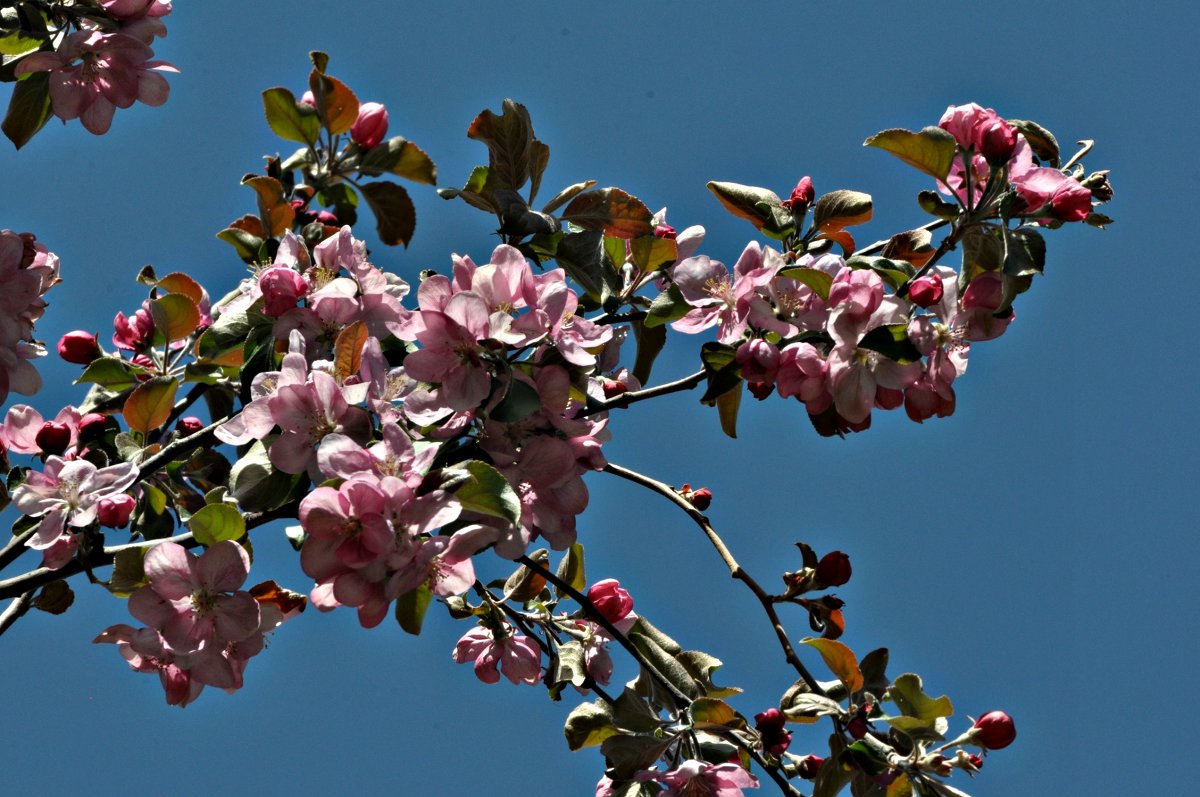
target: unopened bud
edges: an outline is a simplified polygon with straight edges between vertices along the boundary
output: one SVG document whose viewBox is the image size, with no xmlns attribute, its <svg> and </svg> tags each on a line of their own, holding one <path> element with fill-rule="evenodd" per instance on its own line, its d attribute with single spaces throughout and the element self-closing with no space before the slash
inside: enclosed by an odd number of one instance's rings
<svg viewBox="0 0 1200 797">
<path fill-rule="evenodd" d="M 103 434 L 107 427 L 108 421 L 107 417 L 98 413 L 88 413 L 82 417 L 78 425 L 78 437 L 81 442 L 90 440 Z"/>
<path fill-rule="evenodd" d="M 809 755 L 801 759 L 797 767 L 797 774 L 802 778 L 808 780 L 812 780 L 816 778 L 820 768 L 826 759 L 815 755 Z"/>
<path fill-rule="evenodd" d="M 969 734 L 973 742 L 989 750 L 1001 749 L 1010 745 L 1016 738 L 1015 724 L 1011 717 L 1002 711 L 991 711 L 980 717 L 974 724 Z"/>
<path fill-rule="evenodd" d="M 619 582 L 615 579 L 604 579 L 593 584 L 587 592 L 587 596 L 601 615 L 611 623 L 616 623 L 628 616 L 634 605 L 633 599 L 628 591 L 621 587 Z"/>
<path fill-rule="evenodd" d="M 98 518 L 101 525 L 111 528 L 121 528 L 128 524 L 136 503 L 135 498 L 125 493 L 104 497 L 99 502 L 97 509 Z"/>
<path fill-rule="evenodd" d="M 672 226 L 665 224 L 659 224 L 654 231 L 654 235 L 659 238 L 675 240 L 677 236 L 677 232 Z"/>
<path fill-rule="evenodd" d="M 689 500 L 695 508 L 701 511 L 707 510 L 712 503 L 713 493 L 707 488 L 700 488 L 693 491 L 687 496 Z"/>
<path fill-rule="evenodd" d="M 102 354 L 98 341 L 98 335 L 81 330 L 76 330 L 63 335 L 57 346 L 58 353 L 64 361 L 76 364 L 85 365 L 89 364 Z"/>
<path fill-rule="evenodd" d="M 944 286 L 941 278 L 935 275 L 929 274 L 916 279 L 909 285 L 908 296 L 913 303 L 923 308 L 927 308 L 940 302 L 944 294 Z"/>
<path fill-rule="evenodd" d="M 315 97 L 311 90 L 306 90 L 302 95 L 299 101 L 300 103 L 315 107 L 316 105 Z"/>
<path fill-rule="evenodd" d="M 810 177 L 806 176 L 801 178 L 788 199 L 782 203 L 796 216 L 803 214 L 813 202 L 815 197 L 814 185 Z"/>
<path fill-rule="evenodd" d="M 628 389 L 627 385 L 617 380 L 608 378 L 604 378 L 602 382 L 602 389 L 604 394 L 607 399 L 611 399 L 617 396 L 624 394 Z"/>
<path fill-rule="evenodd" d="M 67 424 L 53 421 L 45 422 L 35 437 L 35 441 L 43 453 L 47 455 L 61 455 L 71 443 L 71 429 Z"/>
<path fill-rule="evenodd" d="M 993 166 L 1001 166 L 1009 161 L 1012 157 L 1016 146 L 1018 134 L 1016 128 L 1001 119 L 997 118 L 976 131 L 978 152 Z"/>
<path fill-rule="evenodd" d="M 328 226 L 337 226 L 339 223 L 338 217 L 332 212 L 325 210 L 316 212 L 315 219 L 321 223 Z"/>
<path fill-rule="evenodd" d="M 388 129 L 388 114 L 384 105 L 374 102 L 368 102 L 360 105 L 357 118 L 350 130 L 351 139 L 364 149 L 371 149 L 383 141 Z"/>
<path fill-rule="evenodd" d="M 189 436 L 198 432 L 204 428 L 204 423 L 200 418 L 193 416 L 180 418 L 177 424 L 177 428 L 182 435 Z"/>
<path fill-rule="evenodd" d="M 1093 198 L 1102 203 L 1110 201 L 1113 197 L 1113 190 L 1108 180 L 1108 169 L 1090 174 L 1079 182 L 1091 192 Z"/>
</svg>

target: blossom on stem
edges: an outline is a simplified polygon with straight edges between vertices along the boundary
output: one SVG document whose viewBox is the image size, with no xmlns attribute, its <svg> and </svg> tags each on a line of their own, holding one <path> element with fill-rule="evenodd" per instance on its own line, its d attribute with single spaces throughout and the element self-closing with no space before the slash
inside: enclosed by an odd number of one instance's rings
<svg viewBox="0 0 1200 797">
<path fill-rule="evenodd" d="M 89 132 L 100 136 L 108 131 L 116 108 L 128 108 L 138 101 L 155 107 L 166 102 L 170 86 L 158 71 L 179 72 L 174 66 L 164 61 L 151 61 L 152 49 L 137 38 L 121 33 L 105 34 L 98 31 L 83 30 L 66 36 L 56 52 L 37 52 L 22 59 L 15 68 L 16 75 L 50 71 L 50 95 L 53 113 L 65 122 L 78 118 Z"/>
<path fill-rule="evenodd" d="M 138 475 L 138 467 L 128 462 L 101 468 L 86 460 L 67 461 L 57 456 L 49 456 L 43 472 L 31 471 L 24 482 L 14 491 L 12 497 L 14 506 L 25 515 L 42 518 L 36 532 L 26 543 L 29 548 L 43 550 L 70 537 L 65 527 L 83 528 L 96 521 L 100 499 L 122 492 L 132 484 Z"/>
<path fill-rule="evenodd" d="M 503 635 L 498 639 L 490 628 L 478 626 L 469 631 L 458 641 L 452 654 L 453 660 L 458 663 L 473 662 L 476 675 L 484 683 L 498 683 L 501 673 L 514 684 L 523 683 L 533 685 L 538 682 L 540 675 L 540 651 L 534 641 L 523 635 L 513 633 L 505 627 Z"/>
</svg>

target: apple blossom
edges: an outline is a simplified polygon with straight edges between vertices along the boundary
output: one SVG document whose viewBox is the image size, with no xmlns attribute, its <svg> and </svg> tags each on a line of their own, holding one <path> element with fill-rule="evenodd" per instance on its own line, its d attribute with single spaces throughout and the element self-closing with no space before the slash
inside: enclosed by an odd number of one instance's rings
<svg viewBox="0 0 1200 797">
<path fill-rule="evenodd" d="M 475 673 L 480 680 L 486 683 L 498 683 L 501 673 L 514 684 L 524 683 L 530 685 L 536 684 L 540 676 L 540 651 L 535 643 L 524 635 L 512 633 L 505 627 L 498 639 L 494 631 L 484 626 L 477 626 L 466 633 L 457 643 L 452 655 L 453 660 L 458 663 L 474 662 Z"/>
</svg>

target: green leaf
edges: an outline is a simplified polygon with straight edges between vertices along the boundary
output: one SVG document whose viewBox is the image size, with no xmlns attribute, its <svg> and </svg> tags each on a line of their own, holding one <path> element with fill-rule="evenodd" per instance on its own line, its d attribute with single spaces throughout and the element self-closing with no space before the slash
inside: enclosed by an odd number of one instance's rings
<svg viewBox="0 0 1200 797">
<path fill-rule="evenodd" d="M 659 327 L 670 323 L 681 318 L 691 310 L 691 306 L 687 303 L 677 285 L 672 283 L 654 299 L 643 322 L 648 327 Z"/>
<path fill-rule="evenodd" d="M 616 781 L 631 780 L 639 771 L 647 769 L 657 761 L 672 743 L 673 739 L 639 735 L 618 734 L 607 737 L 601 744 L 601 752 L 607 760 L 611 770 L 611 778 Z"/>
<path fill-rule="evenodd" d="M 906 673 L 897 677 L 890 688 L 888 696 L 906 716 L 913 717 L 929 723 L 939 718 L 952 716 L 954 711 L 950 699 L 944 695 L 938 698 L 932 698 L 924 692 L 921 677 L 912 673 Z"/>
<path fill-rule="evenodd" d="M 722 430 L 728 437 L 736 439 L 736 432 L 737 418 L 742 396 L 742 390 L 735 388 L 723 393 L 716 398 L 716 405 Z"/>
<path fill-rule="evenodd" d="M 657 357 L 665 345 L 667 333 L 665 326 L 651 326 L 636 320 L 631 323 L 637 344 L 636 355 L 633 371 L 634 375 L 642 384 L 646 384 L 649 380 L 653 365 Z"/>
<path fill-rule="evenodd" d="M 866 139 L 864 146 L 876 147 L 892 154 L 911 166 L 940 181 L 944 181 L 951 169 L 957 149 L 956 141 L 952 135 L 939 127 L 930 126 L 916 133 L 902 129 L 885 130 Z"/>
<path fill-rule="evenodd" d="M 944 199 L 941 195 L 934 191 L 923 190 L 918 193 L 918 205 L 926 212 L 940 219 L 951 220 L 956 219 L 960 211 L 957 205 Z"/>
<path fill-rule="evenodd" d="M 188 525 L 196 540 L 207 548 L 221 541 L 237 540 L 244 536 L 246 531 L 245 517 L 231 504 L 219 503 L 217 504 L 208 504 L 192 515 Z"/>
<path fill-rule="evenodd" d="M 681 646 L 673 639 L 653 625 L 644 616 L 640 616 L 638 620 L 631 629 L 640 633 L 654 640 L 657 645 L 668 652 L 673 655 L 677 655 L 683 652 Z"/>
<path fill-rule="evenodd" d="M 717 398 L 730 391 L 740 387 L 742 381 L 739 367 L 735 359 L 736 349 L 731 345 L 710 341 L 701 346 L 701 358 L 708 382 L 706 391 L 700 401 L 709 406 L 715 406 Z"/>
<path fill-rule="evenodd" d="M 584 549 L 581 543 L 573 543 L 560 562 L 556 574 L 560 580 L 566 583 L 578 592 L 583 592 L 587 585 L 585 571 Z M 560 600 L 565 593 L 556 587 L 556 595 Z"/>
<path fill-rule="evenodd" d="M 76 384 L 87 383 L 93 383 L 119 393 L 138 384 L 137 376 L 146 374 L 144 369 L 116 356 L 104 356 L 93 360 L 75 381 Z"/>
<path fill-rule="evenodd" d="M 675 657 L 647 635 L 632 630 L 627 634 L 628 638 L 653 668 L 669 683 L 685 696 L 693 699 L 701 696 L 703 692 L 702 688 Z"/>
<path fill-rule="evenodd" d="M 263 239 L 244 230 L 230 227 L 218 233 L 216 237 L 232 245 L 235 249 L 240 259 L 247 264 L 252 264 L 263 259 L 262 254 Z"/>
<path fill-rule="evenodd" d="M 547 213 L 552 213 L 560 207 L 581 193 L 595 186 L 596 180 L 589 180 L 566 187 L 557 194 L 542 208 L 542 212 Z"/>
<path fill-rule="evenodd" d="M 489 151 L 489 180 L 494 188 L 506 188 L 518 191 L 530 178 L 535 158 L 540 157 L 534 146 L 534 132 L 529 113 L 524 106 L 510 99 L 504 99 L 500 115 L 488 110 L 481 112 L 471 124 L 467 132 L 468 137 L 486 144 Z"/>
<path fill-rule="evenodd" d="M 549 147 L 535 138 L 530 147 L 530 188 L 528 201 L 532 205 L 538 193 L 543 175 L 547 167 L 550 153 Z"/>
<path fill-rule="evenodd" d="M 653 233 L 653 214 L 639 199 L 618 188 L 608 187 L 579 195 L 570 202 L 562 214 L 562 218 L 587 230 L 602 231 L 608 235 L 624 239 L 629 239 Z"/>
<path fill-rule="evenodd" d="M 300 477 L 278 471 L 271 465 L 265 444 L 261 441 L 256 441 L 243 456 L 234 463 L 229 476 L 229 492 L 237 501 L 239 506 L 246 512 L 264 512 L 273 510 L 287 503 Z"/>
<path fill-rule="evenodd" d="M 21 77 L 15 85 L 5 118 L 0 124 L 0 128 L 19 150 L 45 125 L 51 115 L 51 100 L 49 90 L 49 72 L 34 72 Z"/>
<path fill-rule="evenodd" d="M 130 429 L 145 435 L 164 424 L 170 415 L 179 384 L 173 377 L 157 376 L 143 383 L 134 389 L 123 405 L 122 413 Z"/>
<path fill-rule="evenodd" d="M 736 687 L 719 687 L 713 683 L 713 675 L 723 664 L 721 660 L 704 652 L 691 650 L 675 653 L 676 658 L 688 672 L 703 688 L 705 695 L 710 698 L 722 698 L 740 694 L 742 690 Z"/>
<path fill-rule="evenodd" d="M 872 199 L 870 195 L 860 192 L 848 190 L 837 190 L 824 195 L 816 200 L 813 209 L 813 227 L 820 232 L 834 232 L 849 226 L 861 224 L 871 219 L 873 211 Z"/>
<path fill-rule="evenodd" d="M 810 288 L 823 300 L 827 300 L 833 279 L 830 275 L 825 272 L 816 269 L 805 267 L 794 267 L 780 271 L 779 276 L 790 278 L 802 283 Z"/>
<path fill-rule="evenodd" d="M 751 223 L 760 231 L 772 217 L 770 208 L 778 208 L 791 216 L 783 206 L 780 197 L 768 189 L 730 182 L 710 181 L 706 186 L 715 195 L 728 212 Z"/>
<path fill-rule="evenodd" d="M 889 680 L 886 674 L 886 669 L 889 657 L 889 652 L 887 648 L 878 648 L 865 655 L 860 662 L 860 669 L 864 678 L 864 689 L 876 695 L 882 695 L 889 685 Z"/>
<path fill-rule="evenodd" d="M 618 277 L 611 264 L 606 261 L 603 243 L 603 234 L 597 230 L 566 234 L 558 243 L 554 255 L 555 261 L 563 268 L 567 275 L 581 287 L 587 295 L 597 302 L 602 302 L 606 295 L 618 287 Z"/>
<path fill-rule="evenodd" d="M 512 377 L 508 383 L 507 389 L 504 397 L 499 403 L 488 415 L 491 419 L 505 423 L 512 423 L 527 417 L 542 407 L 541 399 L 535 388 L 526 382 Z"/>
<path fill-rule="evenodd" d="M 1051 132 L 1034 122 L 1026 120 L 1008 119 L 1009 124 L 1013 125 L 1026 139 L 1038 159 L 1054 168 L 1058 168 L 1060 164 L 1060 149 L 1057 141 Z"/>
<path fill-rule="evenodd" d="M 415 230 L 415 209 L 406 189 L 388 180 L 361 184 L 361 189 L 376 218 L 376 229 L 381 241 L 389 245 L 403 244 L 406 248 Z"/>
<path fill-rule="evenodd" d="M 1043 273 L 1046 256 L 1046 244 L 1041 234 L 1031 227 L 1023 227 L 1010 231 L 1004 228 L 1008 239 L 1008 249 L 1002 269 L 1006 275 L 1017 277 Z"/>
<path fill-rule="evenodd" d="M 591 703 L 583 703 L 570 712 L 564 724 L 564 734 L 570 751 L 577 751 L 586 747 L 599 745 L 608 738 L 618 733 L 618 729 L 614 724 L 612 710 L 601 699 Z"/>
<path fill-rule="evenodd" d="M 690 712 L 693 722 L 699 726 L 705 724 L 729 727 L 746 727 L 745 720 L 739 717 L 732 707 L 721 700 L 706 697 L 702 697 L 695 700 L 690 707 Z"/>
<path fill-rule="evenodd" d="M 102 583 L 111 593 L 119 597 L 126 597 L 138 588 L 148 583 L 144 571 L 144 558 L 149 549 L 142 546 L 127 548 L 120 550 L 115 554 L 112 573 L 108 581 Z"/>
<path fill-rule="evenodd" d="M 181 293 L 169 293 L 150 302 L 150 311 L 154 324 L 156 333 L 161 333 L 166 341 L 172 342 L 185 339 L 193 333 L 199 325 L 201 318 L 199 309 L 194 301 Z"/>
<path fill-rule="evenodd" d="M 420 584 L 419 586 L 399 596 L 396 601 L 395 616 L 402 629 L 409 634 L 417 635 L 421 633 L 424 618 L 434 595 L 427 584 Z"/>
<path fill-rule="evenodd" d="M 398 135 L 369 150 L 361 160 L 359 168 L 362 172 L 371 176 L 378 176 L 384 173 L 391 173 L 412 181 L 429 185 L 436 185 L 436 166 L 425 151 L 412 142 Z"/>
<path fill-rule="evenodd" d="M 850 648 L 838 641 L 820 638 L 804 638 L 801 643 L 816 648 L 829 668 L 842 682 L 852 695 L 863 687 L 863 677 L 854 654 Z"/>
<path fill-rule="evenodd" d="M 858 343 L 858 347 L 875 351 L 901 364 L 917 362 L 923 357 L 920 352 L 908 337 L 906 323 L 900 323 L 877 327 L 866 334 Z"/>
<path fill-rule="evenodd" d="M 833 734 L 830 738 L 830 754 L 823 765 L 819 769 L 812 788 L 812 797 L 834 797 L 842 791 L 852 778 L 855 770 L 851 768 L 842 766 L 840 761 L 841 755 L 845 749 L 845 744 L 840 734 Z"/>
<path fill-rule="evenodd" d="M 59 579 L 50 582 L 44 586 L 33 602 L 33 607 L 53 615 L 62 615 L 73 604 L 75 596 L 73 591 L 65 580 Z"/>
<path fill-rule="evenodd" d="M 822 716 L 839 716 L 842 712 L 842 708 L 839 703 L 828 697 L 811 692 L 801 692 L 791 696 L 782 707 L 784 714 L 790 722 L 809 723 L 814 722 Z"/>
<path fill-rule="evenodd" d="M 340 223 L 354 225 L 357 220 L 357 208 L 359 204 L 359 196 L 348 183 L 338 183 L 316 194 L 316 199 L 318 203 L 326 207 L 332 207 Z"/>
<path fill-rule="evenodd" d="M 18 30 L 0 38 L 0 54 L 11 57 L 4 60 L 11 63 L 20 57 L 38 51 L 46 40 L 42 37 L 27 35 L 25 31 Z"/>
<path fill-rule="evenodd" d="M 494 467 L 482 461 L 472 460 L 443 470 L 443 476 L 453 482 L 455 495 L 464 509 L 503 519 L 514 524 L 520 523 L 521 503 L 511 485 Z"/>
<path fill-rule="evenodd" d="M 266 118 L 272 131 L 283 139 L 312 145 L 317 141 L 320 129 L 320 120 L 315 108 L 305 103 L 298 103 L 290 90 L 281 86 L 264 90 L 263 97 Z"/>
<path fill-rule="evenodd" d="M 660 238 L 654 235 L 648 235 L 633 239 L 630 246 L 633 263 L 644 275 L 659 270 L 664 266 L 675 261 L 677 257 L 677 245 L 675 240 L 667 238 Z"/>
<path fill-rule="evenodd" d="M 555 685 L 571 683 L 574 687 L 582 687 L 587 682 L 588 676 L 582 643 L 577 640 L 572 640 L 559 646 L 556 652 L 555 670 L 552 678 Z"/>
</svg>

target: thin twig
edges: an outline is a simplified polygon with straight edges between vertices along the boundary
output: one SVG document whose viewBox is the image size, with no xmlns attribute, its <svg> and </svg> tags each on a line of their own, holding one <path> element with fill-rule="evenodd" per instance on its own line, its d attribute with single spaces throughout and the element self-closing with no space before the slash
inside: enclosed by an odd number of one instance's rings
<svg viewBox="0 0 1200 797">
<path fill-rule="evenodd" d="M 891 238 L 883 240 L 877 241 L 865 247 L 859 249 L 854 252 L 855 255 L 868 255 L 882 250 L 889 243 Z M 948 224 L 949 220 L 940 219 L 921 226 L 912 231 L 927 231 L 931 232 Z"/>
<path fill-rule="evenodd" d="M 589 407 L 579 413 L 577 417 L 584 417 L 612 409 L 623 409 L 634 403 L 664 395 L 692 389 L 699 385 L 705 379 L 705 370 L 700 371 L 678 380 L 642 390 L 623 393 Z"/>
<path fill-rule="evenodd" d="M 790 797 L 805 797 L 805 795 L 794 787 L 787 779 L 785 775 L 780 771 L 778 767 L 773 767 L 769 765 L 761 754 L 749 746 L 743 747 L 750 755 L 753 759 L 779 787 L 782 792 Z"/>
<path fill-rule="evenodd" d="M 0 572 L 24 553 L 26 549 L 24 544 L 35 534 L 40 524 L 33 526 L 17 535 L 14 535 L 11 539 L 0 552 Z"/>
<path fill-rule="evenodd" d="M 699 526 L 729 570 L 732 577 L 744 583 L 755 595 L 771 622 L 787 660 L 814 693 L 821 695 L 826 693 L 797 655 L 775 609 L 772 597 L 739 565 L 729 549 L 704 515 L 672 487 L 665 483 L 609 462 L 604 470 L 659 493 L 670 500 L 682 510 Z"/>
<path fill-rule="evenodd" d="M 691 699 L 684 694 L 652 665 L 622 632 L 613 625 L 595 606 L 589 598 L 561 579 L 557 575 L 529 557 L 522 555 L 517 561 L 545 578 L 580 604 L 591 620 L 602 626 L 638 663 L 650 675 L 660 682 L 671 694 L 679 708 L 685 707 L 691 703 Z"/>
<path fill-rule="evenodd" d="M 9 605 L 0 616 L 0 635 L 3 635 L 13 623 L 27 612 L 32 604 L 34 595 L 37 590 L 31 589 L 16 597 Z"/>
</svg>

